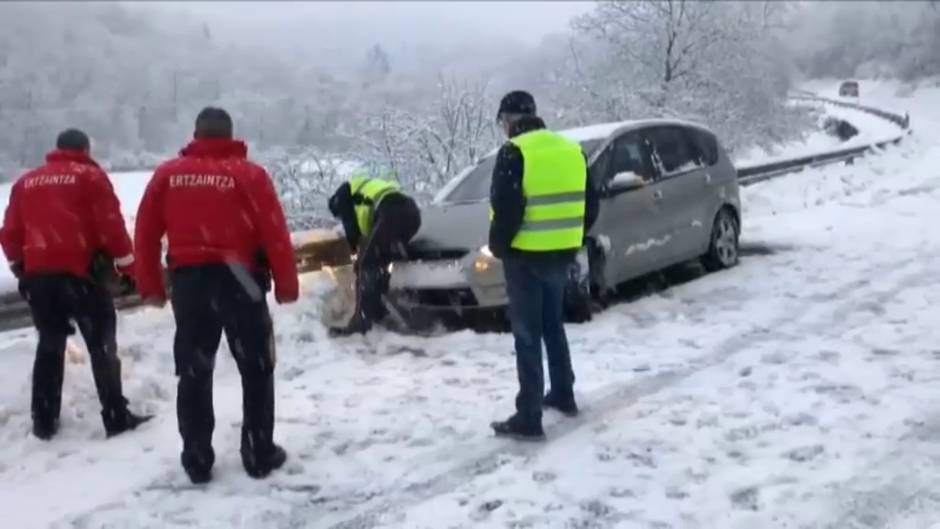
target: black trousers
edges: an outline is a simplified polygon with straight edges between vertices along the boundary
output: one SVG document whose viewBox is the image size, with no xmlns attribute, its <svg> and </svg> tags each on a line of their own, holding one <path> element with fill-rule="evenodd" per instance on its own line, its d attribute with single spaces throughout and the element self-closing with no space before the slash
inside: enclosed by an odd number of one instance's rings
<svg viewBox="0 0 940 529">
<path fill-rule="evenodd" d="M 56 421 L 60 416 L 66 342 L 68 336 L 75 332 L 69 320 L 75 321 L 85 341 L 90 358 L 95 383 L 106 428 L 109 421 L 122 420 L 127 408 L 127 402 L 122 393 L 121 364 L 117 355 L 115 306 L 111 294 L 104 288 L 90 280 L 66 274 L 30 275 L 20 281 L 20 290 L 29 305 L 34 323 L 39 335 L 33 372 L 31 413 L 33 421 L 47 425 Z"/>
<path fill-rule="evenodd" d="M 215 461 L 212 440 L 215 423 L 213 404 L 213 377 L 216 355 L 223 331 L 241 376 L 243 420 L 241 436 L 241 455 L 246 466 L 265 460 L 273 450 L 274 406 L 274 367 L 276 362 L 272 322 L 265 298 L 264 280 L 257 274 L 251 275 L 244 267 L 224 265 L 206 265 L 175 269 L 171 274 L 171 298 L 177 328 L 174 343 L 174 356 L 178 381 L 177 410 L 179 429 L 183 441 L 182 464 L 188 468 L 209 469 Z"/>
<path fill-rule="evenodd" d="M 394 259 L 404 259 L 407 255 L 406 246 L 417 233 L 421 225 L 420 209 L 412 198 L 402 194 L 396 193 L 383 199 L 376 210 L 372 230 L 360 244 L 360 254 L 357 258 L 357 308 L 360 316 L 367 326 L 385 316 L 385 309 L 381 298 L 388 292 L 389 282 L 388 266 Z"/>
<path fill-rule="evenodd" d="M 560 399 L 573 399 L 574 376 L 568 343 L 563 322 L 563 304 L 565 287 L 571 263 L 571 259 L 535 259 L 509 254 L 503 260 L 504 273 L 509 301 L 509 315 L 515 343 L 517 372 L 520 388 L 516 398 L 517 413 L 520 419 L 531 424 L 541 424 L 544 381 L 542 346 L 544 342 L 547 355 L 551 389 Z"/>
</svg>

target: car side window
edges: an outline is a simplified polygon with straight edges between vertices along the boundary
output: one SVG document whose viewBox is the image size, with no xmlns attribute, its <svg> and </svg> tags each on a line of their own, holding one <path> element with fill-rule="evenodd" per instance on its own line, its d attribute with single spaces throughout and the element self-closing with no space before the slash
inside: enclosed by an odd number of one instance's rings
<svg viewBox="0 0 940 529">
<path fill-rule="evenodd" d="M 610 173 L 612 154 L 612 145 L 605 148 L 596 158 L 589 168 L 589 179 L 596 188 L 602 188 L 610 177 Z"/>
<path fill-rule="evenodd" d="M 692 141 L 695 151 L 695 155 L 703 165 L 710 167 L 717 164 L 719 156 L 717 140 L 713 134 L 702 130 L 694 129 L 687 129 L 687 132 Z"/>
<path fill-rule="evenodd" d="M 644 136 L 639 132 L 635 131 L 626 133 L 615 140 L 610 147 L 611 153 L 610 168 L 607 176 L 608 180 L 618 173 L 627 172 L 633 172 L 648 181 L 653 179 L 653 173 L 649 158 L 649 148 Z"/>
<path fill-rule="evenodd" d="M 649 136 L 652 146 L 651 158 L 658 177 L 663 178 L 672 176 L 703 167 L 703 163 L 697 154 L 690 138 L 681 127 L 659 127 L 649 131 Z"/>
</svg>

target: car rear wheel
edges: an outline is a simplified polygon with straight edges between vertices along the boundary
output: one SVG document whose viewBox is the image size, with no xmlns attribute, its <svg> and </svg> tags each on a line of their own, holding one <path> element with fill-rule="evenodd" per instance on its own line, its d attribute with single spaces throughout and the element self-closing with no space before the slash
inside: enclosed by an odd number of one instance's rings
<svg viewBox="0 0 940 529">
<path fill-rule="evenodd" d="M 739 259 L 739 243 L 740 227 L 737 218 L 729 208 L 723 208 L 717 214 L 713 224 L 708 251 L 701 259 L 703 265 L 707 271 L 717 271 L 735 266 Z"/>
</svg>

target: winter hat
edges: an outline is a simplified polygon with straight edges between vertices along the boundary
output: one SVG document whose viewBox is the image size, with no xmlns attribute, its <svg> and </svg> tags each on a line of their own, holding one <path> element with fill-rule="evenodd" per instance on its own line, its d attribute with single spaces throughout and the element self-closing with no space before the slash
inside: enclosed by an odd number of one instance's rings
<svg viewBox="0 0 940 529">
<path fill-rule="evenodd" d="M 70 128 L 60 133 L 57 138 L 56 143 L 56 148 L 62 150 L 69 150 L 84 151 L 90 149 L 90 140 L 86 133 L 78 129 Z"/>
<path fill-rule="evenodd" d="M 529 115 L 534 116 L 536 113 L 536 104 L 533 96 L 525 91 L 517 90 L 508 93 L 501 99 L 497 116 L 498 119 L 502 114 L 508 114 Z"/>
</svg>

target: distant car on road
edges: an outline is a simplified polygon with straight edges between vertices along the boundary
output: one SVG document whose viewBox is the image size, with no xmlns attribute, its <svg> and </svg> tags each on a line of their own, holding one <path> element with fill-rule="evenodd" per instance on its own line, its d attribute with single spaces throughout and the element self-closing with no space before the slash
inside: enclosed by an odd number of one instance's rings
<svg viewBox="0 0 940 529">
<path fill-rule="evenodd" d="M 859 98 L 859 83 L 853 80 L 849 80 L 841 83 L 839 89 L 839 97 L 850 97 Z"/>
<path fill-rule="evenodd" d="M 590 280 L 593 291 L 602 295 L 623 282 L 688 260 L 700 259 L 709 271 L 734 266 L 738 261 L 738 243 L 741 224 L 739 190 L 735 168 L 714 134 L 703 126 L 677 120 L 644 120 L 604 124 L 559 132 L 580 144 L 589 157 L 589 180 L 602 194 L 599 217 L 589 235 L 603 249 L 604 259 L 591 260 Z M 394 299 L 402 308 L 462 312 L 506 306 L 507 302 L 501 263 L 487 249 L 489 190 L 496 154 L 494 150 L 473 167 L 465 169 L 438 194 L 433 205 L 422 210 L 423 226 L 409 248 L 409 261 L 393 263 L 390 283 Z"/>
</svg>

